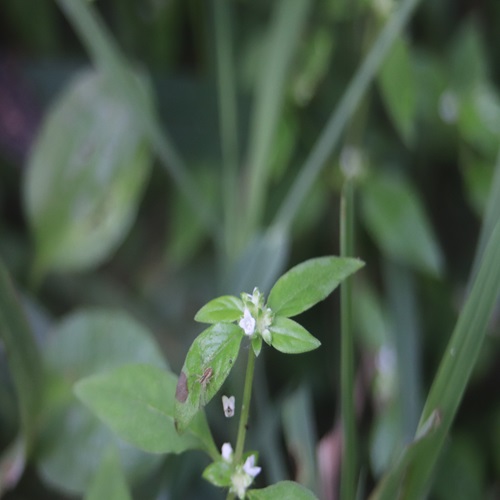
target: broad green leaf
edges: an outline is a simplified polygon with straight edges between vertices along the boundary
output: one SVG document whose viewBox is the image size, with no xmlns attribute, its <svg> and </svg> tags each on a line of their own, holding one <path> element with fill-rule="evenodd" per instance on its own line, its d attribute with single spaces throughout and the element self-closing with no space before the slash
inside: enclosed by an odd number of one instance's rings
<svg viewBox="0 0 500 500">
<path fill-rule="evenodd" d="M 127 484 L 117 453 L 112 448 L 103 456 L 98 470 L 92 479 L 89 487 L 85 495 L 84 500 L 133 500 Z"/>
<path fill-rule="evenodd" d="M 218 460 L 210 464 L 203 472 L 203 478 L 212 484 L 219 487 L 229 487 L 231 484 L 231 476 L 233 472 L 233 469 L 232 465 L 222 460 Z"/>
<path fill-rule="evenodd" d="M 162 369 L 168 368 L 159 349 L 146 330 L 125 313 L 102 310 L 85 310 L 66 317 L 51 333 L 45 352 L 45 363 L 51 375 L 45 390 L 46 409 L 36 458 L 39 473 L 45 482 L 64 491 L 81 494 L 87 489 L 90 479 L 96 472 L 98 464 L 95 456 L 101 456 L 110 446 L 118 448 L 128 482 L 133 482 L 143 477 L 160 463 L 161 457 L 142 452 L 119 438 L 93 414 L 74 396 L 72 388 L 75 382 L 84 377 L 103 372 L 125 364 L 134 363 L 146 363 Z"/>
<path fill-rule="evenodd" d="M 210 323 L 210 324 L 222 322 L 229 323 L 236 321 L 242 317 L 243 309 L 243 303 L 239 298 L 229 295 L 224 296 L 212 300 L 200 309 L 195 316 L 194 320 L 203 323 Z"/>
<path fill-rule="evenodd" d="M 294 267 L 278 279 L 270 292 L 267 304 L 275 314 L 287 317 L 295 316 L 305 311 L 324 299 L 345 279 L 364 265 L 362 261 L 355 259 L 330 256 L 311 259 Z"/>
<path fill-rule="evenodd" d="M 203 414 L 199 414 L 191 423 L 186 433 L 180 435 L 176 432 L 174 424 L 174 401 L 177 379 L 175 375 L 152 365 L 132 364 L 122 366 L 108 372 L 84 378 L 75 385 L 75 393 L 93 412 L 124 440 L 145 451 L 152 453 L 180 453 L 189 449 L 205 449 L 209 454 L 213 452 L 218 453 Z"/>
<path fill-rule="evenodd" d="M 240 344 L 244 335 L 243 331 L 239 326 L 229 323 L 218 323 L 203 331 L 194 341 L 189 350 L 179 377 L 175 399 L 175 424 L 178 431 L 183 432 L 200 409 L 208 403 L 220 388 L 226 379 L 238 355 Z"/>
<path fill-rule="evenodd" d="M 88 71 L 77 76 L 56 103 L 48 114 L 32 153 L 24 188 L 25 205 L 36 243 L 36 278 L 49 270 L 84 270 L 101 263 L 122 242 L 134 220 L 139 200 L 150 171 L 150 154 L 146 141 L 128 105 L 117 93 L 110 79 L 99 73 Z M 151 108 L 151 97 L 143 84 L 143 106 Z"/>
<path fill-rule="evenodd" d="M 416 113 L 416 103 L 417 105 L 415 82 L 409 48 L 404 38 L 397 38 L 394 42 L 392 47 L 387 57 L 383 63 L 378 77 L 378 81 L 383 99 L 389 115 L 392 120 L 395 127 L 405 144 L 410 145 L 413 143 L 415 134 L 414 121 Z"/>
<path fill-rule="evenodd" d="M 0 342 L 5 350 L 9 369 L 16 391 L 24 443 L 28 450 L 31 446 L 40 411 L 40 401 L 42 390 L 42 364 L 40 354 L 23 311 L 16 295 L 16 290 L 2 261 L 0 259 Z"/>
<path fill-rule="evenodd" d="M 272 336 L 272 346 L 279 351 L 288 354 L 294 354 L 301 353 L 313 350 L 320 346 L 321 342 L 313 336 L 304 328 L 299 324 L 288 318 L 280 316 L 276 316 L 269 328 Z"/>
<path fill-rule="evenodd" d="M 383 252 L 395 260 L 408 264 L 418 270 L 437 275 L 441 273 L 443 266 L 443 258 L 436 239 L 417 194 L 409 183 L 399 178 L 385 174 L 370 177 L 362 186 L 362 215 L 365 226 Z"/>
<path fill-rule="evenodd" d="M 310 491 L 296 482 L 290 481 L 281 481 L 273 485 L 262 489 L 256 489 L 248 490 L 246 497 L 250 500 L 274 500 L 278 499 L 297 500 L 316 500 L 317 497 Z"/>
</svg>

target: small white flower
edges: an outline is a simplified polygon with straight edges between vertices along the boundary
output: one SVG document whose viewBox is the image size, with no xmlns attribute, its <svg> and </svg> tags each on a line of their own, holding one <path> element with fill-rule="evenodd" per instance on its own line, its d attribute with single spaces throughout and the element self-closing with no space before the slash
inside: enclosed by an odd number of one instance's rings
<svg viewBox="0 0 500 500">
<path fill-rule="evenodd" d="M 235 397 L 233 396 L 228 397 L 224 395 L 222 397 L 222 401 L 225 417 L 230 418 L 234 416 L 235 408 Z"/>
<path fill-rule="evenodd" d="M 253 479 L 243 470 L 240 465 L 231 477 L 231 481 L 232 485 L 230 491 L 236 494 L 240 500 L 244 499 L 246 492 L 247 488 L 251 485 Z"/>
<path fill-rule="evenodd" d="M 243 466 L 243 471 L 244 469 L 245 473 L 254 478 L 261 472 L 261 467 L 255 466 L 255 455 L 250 455 L 245 462 Z"/>
<path fill-rule="evenodd" d="M 251 336 L 254 334 L 256 325 L 256 321 L 254 317 L 252 315 L 247 307 L 245 307 L 243 316 L 239 322 L 239 326 L 243 329 L 245 334 L 249 336 Z"/>
<path fill-rule="evenodd" d="M 230 443 L 223 443 L 221 451 L 223 460 L 229 463 L 233 462 L 232 461 L 233 455 L 233 451 L 232 447 Z"/>
</svg>

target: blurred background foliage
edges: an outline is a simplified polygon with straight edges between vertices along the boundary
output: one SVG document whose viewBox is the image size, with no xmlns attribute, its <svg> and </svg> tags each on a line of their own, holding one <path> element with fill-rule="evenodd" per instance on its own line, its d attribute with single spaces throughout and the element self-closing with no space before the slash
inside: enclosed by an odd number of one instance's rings
<svg viewBox="0 0 500 500">
<path fill-rule="evenodd" d="M 77 498 L 85 492 L 109 445 L 119 449 L 121 464 L 137 498 L 219 498 L 219 493 L 199 478 L 207 459 L 193 451 L 179 457 L 146 455 L 118 440 L 74 399 L 70 385 L 83 376 L 126 362 L 144 361 L 179 371 L 188 348 L 199 328 L 192 319 L 199 306 L 216 294 L 250 291 L 257 284 L 266 291 L 281 271 L 306 258 L 339 252 L 339 197 L 344 175 L 356 174 L 356 254 L 368 264 L 355 283 L 355 321 L 358 334 L 356 392 L 360 433 L 360 457 L 366 494 L 415 432 L 425 396 L 462 305 L 497 161 L 500 126 L 500 31 L 500 4 L 495 0 L 422 2 L 384 60 L 372 84 L 348 118 L 339 141 L 298 207 L 286 197 L 333 111 L 387 19 L 402 2 L 388 0 L 266 1 L 230 0 L 221 11 L 220 0 L 98 0 L 92 4 L 130 65 L 123 67 L 119 54 L 98 51 L 107 45 L 89 32 L 86 42 L 67 0 L 2 0 L 0 14 L 0 256 L 14 283 L 30 325 L 23 324 L 25 352 L 32 350 L 31 378 L 19 387 L 13 368 L 7 367 L 6 349 L 0 350 L 0 490 L 11 488 L 4 498 Z M 259 449 L 264 471 L 259 486 L 288 477 L 299 481 L 326 499 L 337 489 L 340 452 L 338 417 L 338 299 L 333 297 L 301 319 L 323 344 L 319 351 L 291 358 L 266 352 L 257 377 L 249 446 Z M 497 311 L 435 478 L 431 499 L 499 498 L 500 486 L 499 315 Z M 22 392 L 38 392 L 28 459 L 18 483 L 13 464 L 23 456 L 16 438 L 30 416 L 23 415 Z M 217 443 L 227 441 L 236 431 L 208 407 Z M 14 300 L 8 285 L 2 291 L 3 308 Z M 241 384 L 233 376 L 226 390 L 241 394 Z M 41 370 L 50 382 L 41 385 Z M 29 343 L 33 332 L 37 348 Z"/>
</svg>

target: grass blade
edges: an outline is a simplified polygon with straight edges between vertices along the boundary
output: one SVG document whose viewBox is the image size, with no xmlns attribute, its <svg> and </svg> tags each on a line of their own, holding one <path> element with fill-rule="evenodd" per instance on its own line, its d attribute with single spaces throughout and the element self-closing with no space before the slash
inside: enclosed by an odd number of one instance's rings
<svg viewBox="0 0 500 500">
<path fill-rule="evenodd" d="M 354 392 L 354 338 L 352 324 L 352 281 L 348 278 L 341 285 L 341 410 L 343 453 L 341 472 L 341 498 L 345 500 L 354 500 L 356 496 L 357 472 L 357 443 Z M 347 257 L 352 256 L 354 251 L 354 188 L 352 179 L 347 179 L 344 186 L 341 201 L 341 257 Z"/>
<path fill-rule="evenodd" d="M 289 228 L 318 175 L 337 145 L 342 131 L 359 104 L 395 39 L 400 33 L 420 0 L 403 0 L 399 9 L 394 13 L 381 32 L 370 51 L 357 71 L 337 107 L 333 112 L 324 129 L 282 204 L 274 220 L 275 225 Z"/>
<path fill-rule="evenodd" d="M 228 0 L 215 0 L 214 6 L 218 83 L 219 117 L 219 122 L 224 171 L 224 212 L 226 228 L 225 234 L 226 238 L 226 248 L 229 254 L 233 254 L 234 234 L 236 225 L 237 191 L 237 168 L 239 160 L 238 129 L 238 113 L 237 106 L 232 36 L 231 29 L 231 8 Z"/>
<path fill-rule="evenodd" d="M 258 224 L 263 209 L 269 168 L 269 159 L 273 144 L 284 97 L 289 67 L 296 48 L 301 37 L 311 0 L 281 0 L 275 7 L 274 17 L 269 36 L 269 43 L 266 49 L 268 55 L 257 86 L 256 100 L 252 119 L 249 151 L 247 163 L 250 170 L 249 182 L 247 234 L 251 234 Z"/>
<path fill-rule="evenodd" d="M 486 246 L 476 278 L 448 345 L 424 407 L 417 432 L 417 436 L 423 433 L 426 423 L 435 413 L 439 418 L 439 425 L 432 437 L 428 438 L 425 452 L 409 459 L 408 454 L 404 453 L 396 465 L 386 476 L 385 483 L 404 462 L 406 473 L 399 474 L 400 481 L 405 483 L 399 485 L 399 499 L 416 499 L 423 498 L 430 481 L 432 473 L 461 401 L 480 351 L 486 332 L 487 324 L 500 293 L 500 221 L 497 221 Z M 376 499 L 392 498 L 385 487 L 378 487 Z"/>
<path fill-rule="evenodd" d="M 42 389 L 42 363 L 38 349 L 18 300 L 13 286 L 4 264 L 0 260 L 0 339 L 3 343 L 7 356 L 9 368 L 16 390 L 21 421 L 21 429 L 27 450 L 29 450 L 34 438 L 36 423 Z"/>
</svg>

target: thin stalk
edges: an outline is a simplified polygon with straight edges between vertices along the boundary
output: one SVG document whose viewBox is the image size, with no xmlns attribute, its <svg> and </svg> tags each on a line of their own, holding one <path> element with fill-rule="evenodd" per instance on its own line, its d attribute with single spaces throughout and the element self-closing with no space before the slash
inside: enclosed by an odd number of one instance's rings
<svg viewBox="0 0 500 500">
<path fill-rule="evenodd" d="M 250 345 L 245 380 L 243 398 L 241 409 L 241 413 L 238 430 L 236 446 L 234 456 L 234 460 L 236 464 L 241 464 L 246 436 L 252 390 L 254 376 L 255 362 L 256 357 L 252 348 Z M 234 499 L 235 497 L 234 493 L 229 492 L 227 496 L 228 500 Z"/>
<path fill-rule="evenodd" d="M 235 228 L 237 217 L 236 209 L 237 193 L 237 170 L 239 153 L 238 136 L 238 119 L 235 79 L 230 6 L 227 0 L 214 0 L 214 13 L 216 44 L 218 83 L 219 121 L 221 145 L 223 161 L 223 178 L 224 184 L 223 189 L 225 228 L 225 239 L 226 253 L 230 255 L 234 254 L 235 234 Z"/>
<path fill-rule="evenodd" d="M 342 132 L 350 118 L 358 106 L 394 41 L 400 33 L 420 0 L 403 0 L 400 7 L 391 17 L 384 27 L 367 55 L 358 69 L 335 110 L 332 113 L 322 133 L 300 171 L 274 219 L 273 225 L 287 229 L 291 226 L 314 182 L 336 147 Z"/>
<path fill-rule="evenodd" d="M 341 411 L 343 454 L 341 469 L 341 500 L 355 500 L 357 476 L 356 471 L 357 464 L 356 451 L 357 441 L 355 419 L 354 381 L 354 349 L 352 319 L 352 279 L 346 279 L 341 286 Z M 354 240 L 353 233 L 354 212 L 353 201 L 354 196 L 352 179 L 347 179 L 344 185 L 341 201 L 341 255 L 348 258 L 353 255 Z"/>
<path fill-rule="evenodd" d="M 235 453 L 235 462 L 239 463 L 242 459 L 246 435 L 252 390 L 254 375 L 255 361 L 256 357 L 252 348 L 250 345 L 245 380 L 242 406 L 241 409 L 241 415 L 239 423 Z"/>
</svg>

